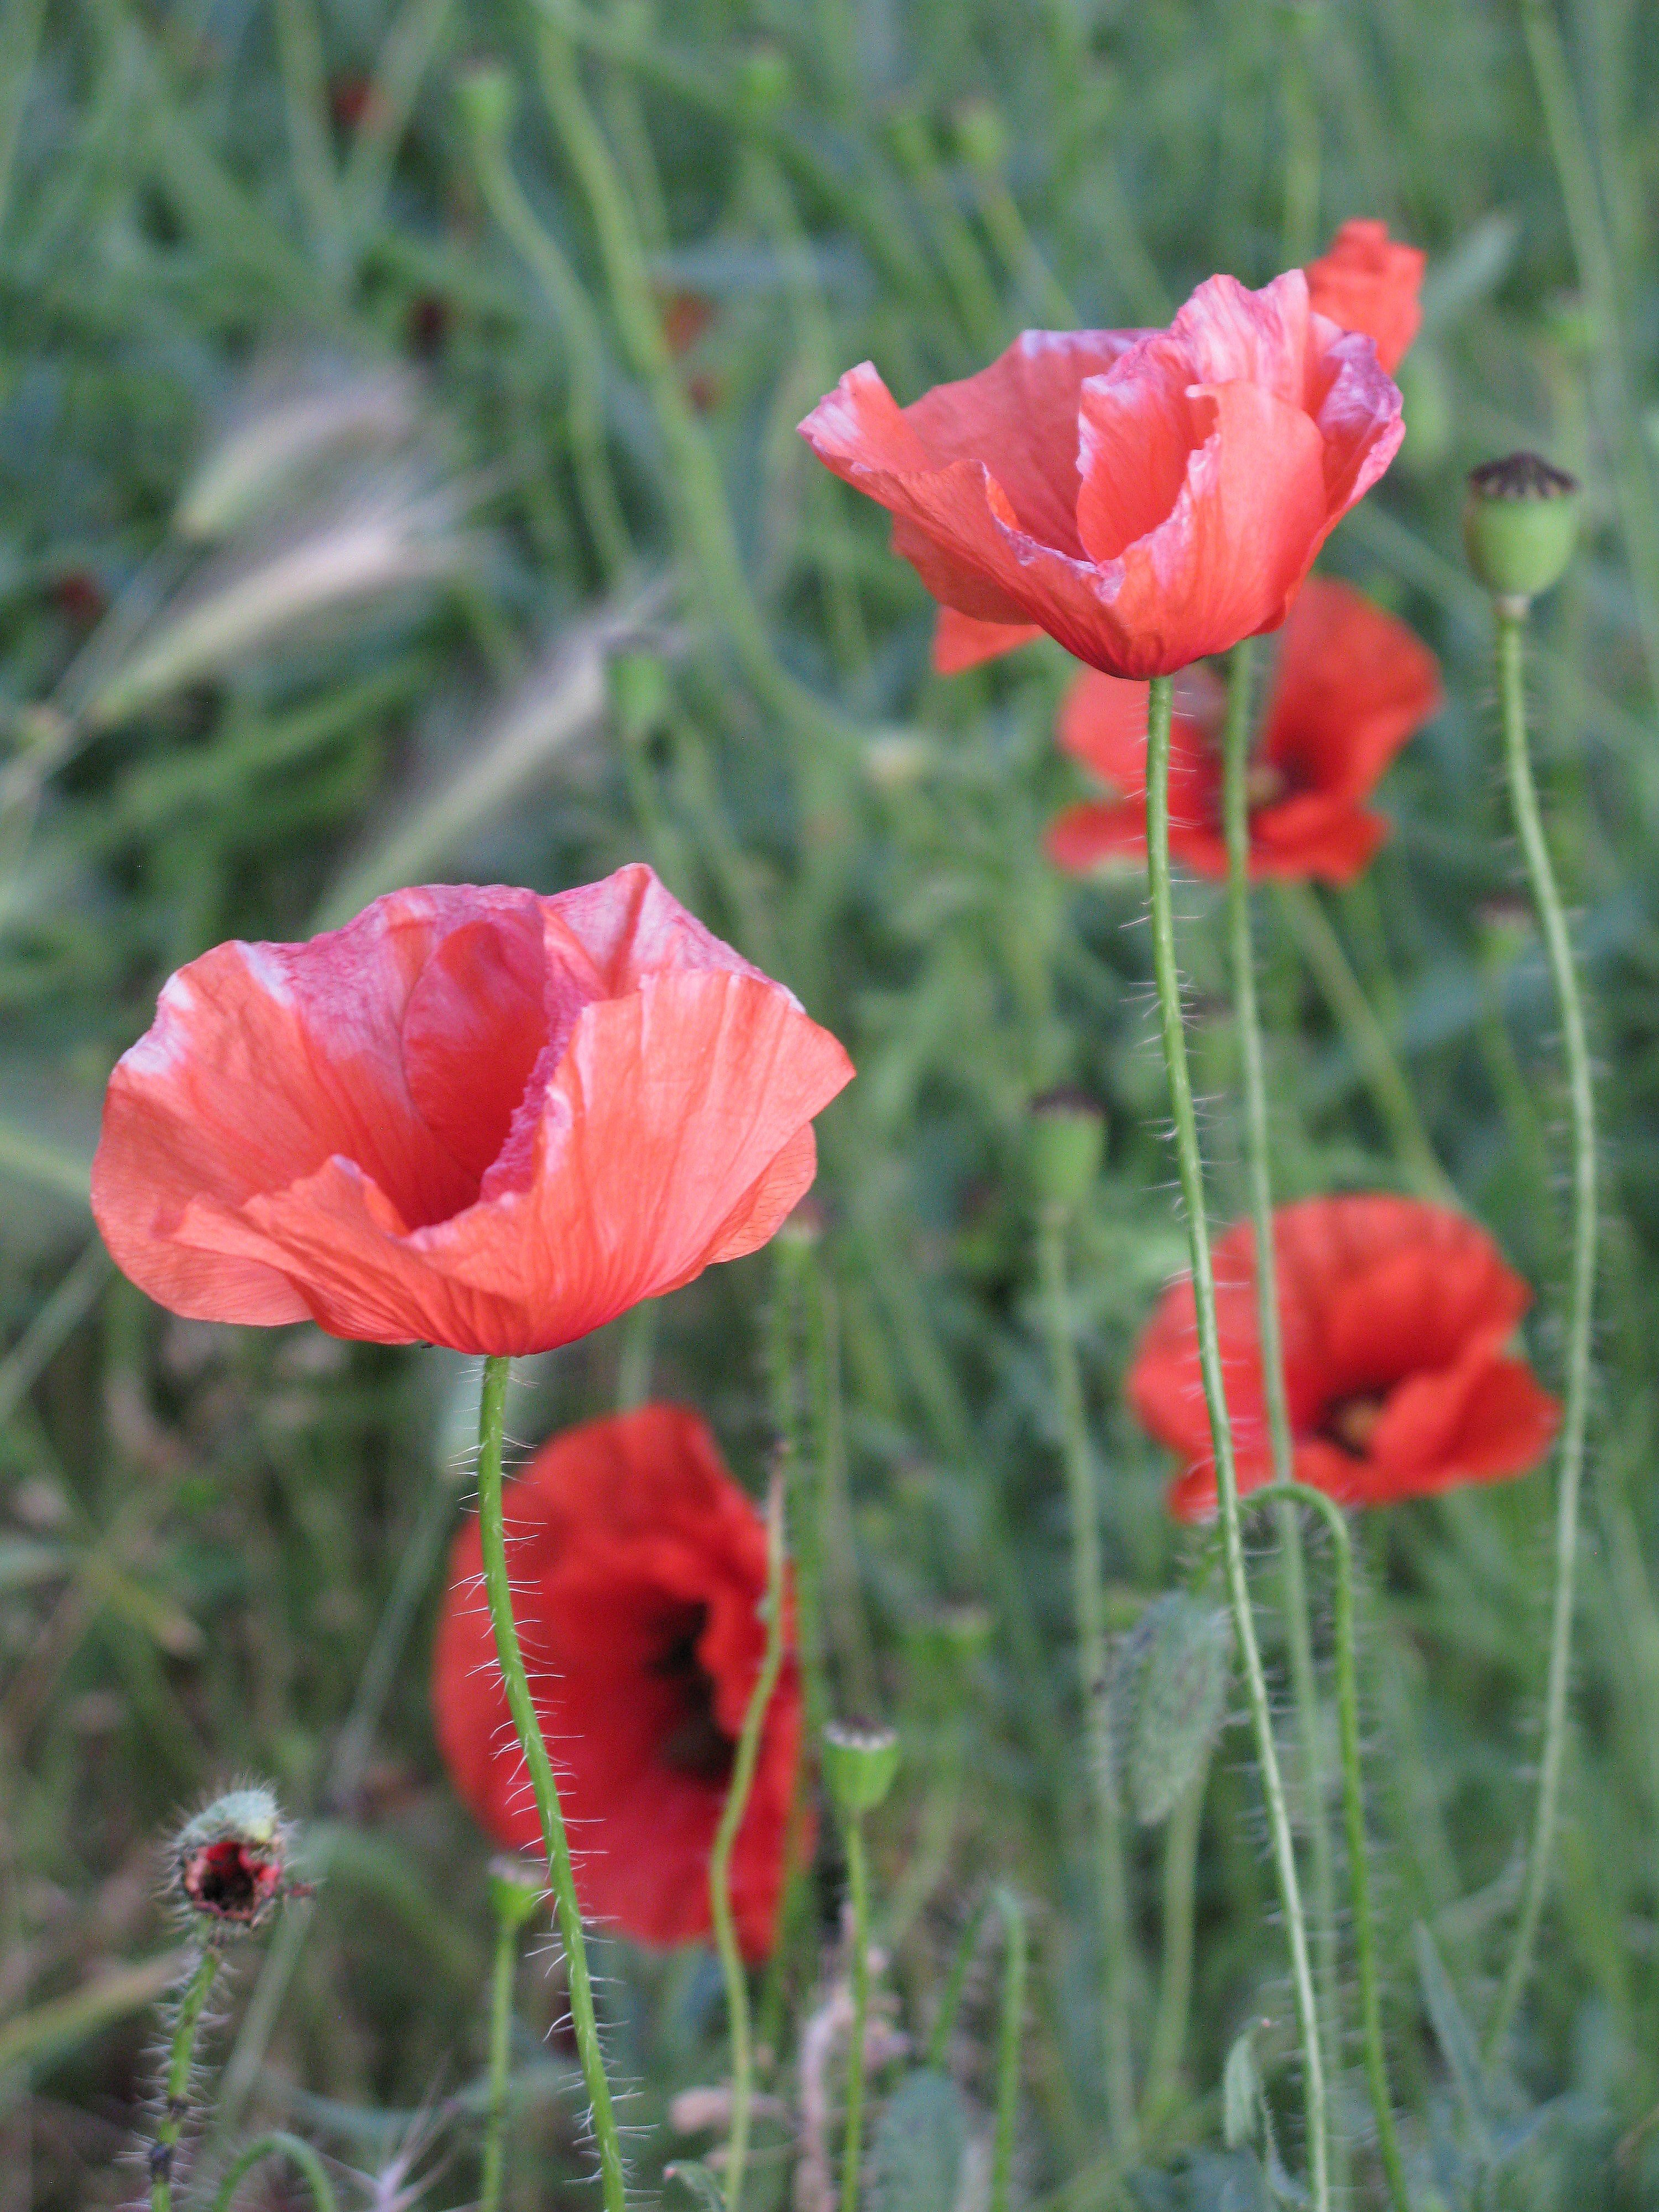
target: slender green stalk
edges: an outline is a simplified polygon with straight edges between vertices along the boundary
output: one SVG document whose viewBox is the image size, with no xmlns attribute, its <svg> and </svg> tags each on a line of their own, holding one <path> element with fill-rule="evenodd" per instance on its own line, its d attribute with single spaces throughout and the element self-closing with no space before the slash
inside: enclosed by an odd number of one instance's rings
<svg viewBox="0 0 1659 2212">
<path fill-rule="evenodd" d="M 183 1990 L 169 2043 L 162 2108 L 149 2154 L 150 2212 L 172 2212 L 174 2157 L 189 2106 L 189 2092 L 198 2029 L 221 1963 L 217 1951 L 204 1949 Z"/>
<path fill-rule="evenodd" d="M 1359 1985 L 1364 2064 L 1376 2128 L 1378 2149 L 1395 2212 L 1412 2212 L 1389 2092 L 1381 2018 L 1380 1994 L 1364 1808 L 1356 1658 L 1353 1549 L 1346 1519 L 1334 1502 L 1312 1486 L 1293 1482 L 1274 1482 L 1249 1502 L 1273 1500 L 1294 1510 L 1304 1506 L 1319 1514 L 1330 1536 L 1334 1560 L 1334 1628 L 1339 1717 L 1354 1936 Z"/>
<path fill-rule="evenodd" d="M 271 2130 L 246 2146 L 228 2169 L 213 2201 L 213 2212 L 230 2212 L 238 2185 L 252 2168 L 267 2158 L 283 2157 L 298 2171 L 305 2183 L 316 2212 L 337 2212 L 337 2199 L 319 2154 L 311 2144 L 285 2130 Z"/>
<path fill-rule="evenodd" d="M 337 274 L 340 264 L 341 231 L 338 185 L 329 142 L 325 74 L 319 24 L 309 0 L 277 0 L 274 12 L 280 73 L 283 89 L 295 190 L 319 258 L 332 274 Z"/>
<path fill-rule="evenodd" d="M 478 2212 L 499 2212 L 505 2172 L 507 2118 L 514 1990 L 521 1930 L 542 1901 L 538 1875 L 532 1878 L 520 1863 L 503 1860 L 492 1864 L 489 1886 L 497 1931 L 492 1969 L 485 2137 Z"/>
<path fill-rule="evenodd" d="M 867 1869 L 861 1813 L 853 1812 L 847 1818 L 845 1832 L 851 1915 L 853 2009 L 849 2034 L 840 2212 L 857 2212 L 860 2173 L 865 2078 L 865 2051 L 869 2002 L 869 1964 L 870 1917 Z"/>
<path fill-rule="evenodd" d="M 963 1928 L 927 2042 L 925 2063 L 933 2070 L 941 2070 L 945 2067 L 969 1972 L 975 1955 L 988 1905 L 983 1901 L 974 1908 Z"/>
<path fill-rule="evenodd" d="M 1314 51 L 1317 26 L 1318 0 L 1303 0 L 1283 11 L 1288 20 L 1282 71 L 1286 147 L 1284 225 L 1284 259 L 1288 267 L 1307 263 L 1316 244 L 1320 188 L 1321 150 L 1317 100 L 1314 80 Z"/>
<path fill-rule="evenodd" d="M 1018 1899 L 1006 1888 L 998 1887 L 994 1900 L 1004 1923 L 1006 1946 L 999 2033 L 996 2117 L 989 2212 L 1008 2212 L 1018 2107 L 1027 1965 L 1025 1914 Z"/>
<path fill-rule="evenodd" d="M 480 1410 L 479 1512 L 486 1594 L 512 1719 L 526 1759 L 540 1819 L 559 1933 L 566 1956 L 572 2023 L 591 2106 L 591 2123 L 599 2154 L 605 2212 L 625 2212 L 625 2180 L 620 2139 L 604 2063 L 569 1847 L 555 1778 L 530 1690 L 514 1617 L 503 1518 L 502 1488 L 503 1415 L 511 1361 L 504 1357 L 489 1357 L 484 1362 Z"/>
<path fill-rule="evenodd" d="M 1399 1162 L 1419 1194 L 1455 1206 L 1461 1201 L 1437 1158 L 1415 1102 L 1383 1027 L 1370 1007 L 1334 927 L 1310 885 L 1288 882 L 1279 886 L 1279 902 L 1304 957 L 1326 999 L 1393 1143 Z"/>
<path fill-rule="evenodd" d="M 1107 1689 L 1108 1668 L 1096 1480 L 1069 1312 L 1064 1209 L 1049 1205 L 1043 1209 L 1038 1237 L 1045 1322 L 1053 1379 L 1061 1419 L 1064 1466 L 1070 1514 L 1073 1598 L 1078 1632 L 1086 1750 L 1095 1812 L 1095 1847 L 1100 1902 L 1103 1984 L 1103 2037 L 1108 2118 L 1113 2149 L 1121 2159 L 1132 2158 L 1134 2131 L 1133 2088 L 1127 2013 L 1127 1970 L 1131 1941 L 1121 1808 L 1115 1779 Z"/>
<path fill-rule="evenodd" d="M 746 1978 L 731 1905 L 730 1861 L 752 1787 L 765 1720 L 783 1663 L 786 1620 L 784 1479 L 781 1471 L 772 1478 L 768 1504 L 768 1580 L 766 1601 L 766 1638 L 761 1667 L 745 1710 L 726 1798 L 710 1855 L 708 1881 L 714 1929 L 725 1985 L 732 2063 L 732 2121 L 726 2171 L 726 2196 L 730 2212 L 739 2212 L 747 2159 L 753 2088 L 754 2059 Z"/>
<path fill-rule="evenodd" d="M 1201 1376 L 1213 1446 L 1229 1601 L 1240 1649 L 1288 1941 L 1302 2053 L 1311 2201 L 1315 2212 L 1329 2212 L 1328 2152 L 1322 2040 L 1308 1951 L 1307 1932 L 1288 1808 L 1274 1738 L 1270 1702 L 1255 1627 L 1242 1540 L 1237 1474 L 1221 1362 L 1212 1256 L 1205 1209 L 1201 1159 L 1186 1048 L 1175 944 L 1169 839 L 1172 678 L 1152 679 L 1148 717 L 1147 821 L 1152 944 L 1164 1052 L 1171 1096 L 1180 1182 L 1187 1216 Z"/>
<path fill-rule="evenodd" d="M 1585 1024 L 1567 925 L 1543 828 L 1528 750 L 1525 715 L 1523 657 L 1525 606 L 1499 603 L 1497 610 L 1496 674 L 1511 801 L 1545 941 L 1561 1018 L 1571 1112 L 1573 1168 L 1572 1259 L 1557 1509 L 1555 1575 L 1542 1746 L 1534 1820 L 1514 1947 L 1486 2038 L 1487 2057 L 1495 2055 L 1510 2030 L 1529 1976 L 1552 1861 L 1567 1728 L 1581 1482 L 1584 1456 L 1598 1227 L 1595 1115 Z"/>
<path fill-rule="evenodd" d="M 1195 1882 L 1199 1840 L 1209 1773 L 1208 1758 L 1170 1814 L 1165 1833 L 1161 1923 L 1161 1972 L 1147 2064 L 1142 2112 L 1143 2129 L 1154 2132 L 1174 2105 L 1189 2027 L 1195 1912 Z"/>
<path fill-rule="evenodd" d="M 1223 749 L 1223 816 L 1228 860 L 1227 902 L 1231 963 L 1243 1082 L 1246 1161 L 1255 1256 L 1255 1304 L 1272 1468 L 1277 1481 L 1293 1478 L 1294 1452 L 1285 1382 L 1273 1235 L 1267 1099 L 1255 977 L 1249 874 L 1251 641 L 1237 645 L 1231 658 Z M 1318 1992 L 1328 2039 L 1324 2056 L 1333 2080 L 1339 2078 L 1341 2056 L 1338 1937 L 1334 1859 L 1327 1813 L 1317 1686 L 1314 1664 L 1300 1521 L 1293 1506 L 1283 1503 L 1275 1516 L 1285 1579 L 1283 1611 L 1289 1649 L 1306 1828 L 1310 1847 Z"/>
</svg>

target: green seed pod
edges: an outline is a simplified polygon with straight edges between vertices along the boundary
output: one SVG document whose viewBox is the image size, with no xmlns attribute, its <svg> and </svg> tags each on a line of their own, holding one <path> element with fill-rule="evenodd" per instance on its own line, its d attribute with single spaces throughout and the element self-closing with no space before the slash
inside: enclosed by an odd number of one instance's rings
<svg viewBox="0 0 1659 2212">
<path fill-rule="evenodd" d="M 261 1784 L 225 1792 L 191 1819 L 175 1835 L 171 1849 L 169 1887 L 180 1917 L 210 1942 L 258 1927 L 269 1916 L 285 1891 L 289 1833 L 273 1792 Z"/>
<path fill-rule="evenodd" d="M 497 143 L 504 140 L 511 128 L 516 107 L 517 88 L 510 71 L 499 62 L 477 60 L 459 70 L 455 82 L 457 101 L 468 132 L 479 140 Z"/>
<path fill-rule="evenodd" d="M 1486 464 L 1471 472 L 1464 512 L 1464 537 L 1470 565 L 1479 580 L 1498 599 L 1525 603 L 1558 581 L 1574 552 L 1579 520 L 1579 487 L 1576 479 L 1530 453 L 1519 453 Z"/>
<path fill-rule="evenodd" d="M 1071 1212 L 1085 1199 L 1099 1172 L 1106 1139 L 1106 1118 L 1099 1106 L 1079 1090 L 1059 1087 L 1031 1100 L 1026 1133 L 1027 1168 L 1033 1191 L 1040 1204 Z"/>
<path fill-rule="evenodd" d="M 1121 1645 L 1113 1684 L 1113 1737 L 1130 1805 L 1142 1824 L 1155 1825 L 1165 1820 L 1204 1766 L 1221 1724 L 1227 1691 L 1230 1635 L 1226 1616 L 1177 1590 L 1158 1598 Z"/>
<path fill-rule="evenodd" d="M 898 1737 L 891 1729 L 833 1722 L 823 1731 L 823 1771 L 831 1797 L 843 1817 L 854 1818 L 878 1806 L 887 1796 L 898 1768 L 900 1752 Z"/>
<path fill-rule="evenodd" d="M 491 1859 L 488 1871 L 489 1893 L 493 1911 L 499 1925 L 510 1930 L 522 1927 L 533 1916 L 546 1893 L 545 1869 L 526 1860 L 505 1853 Z"/>
</svg>

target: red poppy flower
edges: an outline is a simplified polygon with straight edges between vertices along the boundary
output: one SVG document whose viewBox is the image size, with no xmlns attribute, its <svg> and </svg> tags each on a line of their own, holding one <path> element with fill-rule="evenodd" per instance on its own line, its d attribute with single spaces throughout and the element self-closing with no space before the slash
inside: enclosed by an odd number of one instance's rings
<svg viewBox="0 0 1659 2212">
<path fill-rule="evenodd" d="M 1251 876 L 1350 881 L 1366 866 L 1388 833 L 1387 821 L 1363 805 L 1408 736 L 1438 709 L 1442 698 L 1436 659 L 1405 626 L 1342 583 L 1313 577 L 1298 594 L 1284 633 L 1260 746 L 1250 770 Z M 1147 689 L 1089 671 L 1077 678 L 1061 708 L 1058 732 L 1062 746 L 1115 788 L 1114 800 L 1079 804 L 1060 815 L 1050 832 L 1048 848 L 1059 866 L 1081 873 L 1111 858 L 1145 858 Z M 1196 874 L 1225 878 L 1226 855 L 1221 815 L 1220 733 L 1224 700 L 1220 683 L 1202 669 L 1188 672 L 1177 683 L 1170 767 L 1170 852 Z"/>
<path fill-rule="evenodd" d="M 265 1325 L 313 1318 L 331 1334 L 390 1343 L 426 1340 L 471 1353 L 519 1354 L 562 1344 L 766 1241 L 813 1179 L 812 1117 L 851 1078 L 847 1054 L 792 997 L 701 927 L 641 866 L 550 898 L 514 889 L 438 885 L 391 893 L 343 928 L 301 945 L 227 943 L 190 963 L 163 988 L 155 1023 L 112 1075 L 93 1176 L 93 1210 L 116 1263 L 156 1302 L 191 1317 Z"/>
<path fill-rule="evenodd" d="M 542 1726 L 559 1765 L 561 1796 L 576 1850 L 576 1882 L 584 1915 L 655 1946 L 694 1942 L 710 1933 L 707 1869 L 743 1719 L 763 1657 L 767 1539 L 762 1518 L 727 1473 L 706 1425 L 692 1410 L 655 1404 L 558 1435 L 504 1491 L 506 1534 L 516 1616 Z M 482 1549 L 476 1521 L 458 1534 L 434 1654 L 433 1701 L 439 1745 L 456 1790 L 486 1831 L 507 1849 L 539 1850 L 539 1821 L 508 1711 L 482 1588 Z M 769 1948 L 785 1869 L 786 1837 L 800 1748 L 802 1698 L 796 1657 L 789 1653 L 767 1713 L 750 1798 L 734 1844 L 731 1876 L 734 1918 L 745 1956 L 762 1958 Z"/>
<path fill-rule="evenodd" d="M 1547 1451 L 1559 1410 L 1523 1361 L 1505 1351 L 1531 1294 L 1480 1228 L 1453 1211 L 1413 1200 L 1382 1194 L 1316 1198 L 1279 1208 L 1274 1217 L 1274 1249 L 1296 1477 L 1348 1505 L 1376 1504 L 1526 1473 Z M 1200 1378 L 1192 1283 L 1184 1278 L 1165 1293 L 1143 1336 L 1126 1384 L 1128 1401 L 1140 1424 L 1186 1462 L 1170 1492 L 1170 1511 L 1186 1520 L 1213 1512 L 1216 1493 L 1212 1442 Z M 1248 1222 L 1232 1228 L 1215 1247 L 1220 1342 L 1241 1491 L 1255 1489 L 1272 1476 L 1255 1304 L 1253 1234 Z"/>
<path fill-rule="evenodd" d="M 1038 625 L 1085 663 L 1119 678 L 1167 674 L 1281 623 L 1324 538 L 1389 465 L 1402 435 L 1398 392 L 1379 368 L 1371 343 L 1310 312 L 1304 274 L 1291 270 L 1254 294 L 1227 276 L 1202 284 L 1164 332 L 1027 334 L 988 370 L 899 410 L 870 363 L 849 372 L 800 427 L 825 465 L 895 514 L 894 549 L 913 562 L 935 599 L 981 622 Z"/>
<path fill-rule="evenodd" d="M 1305 270 L 1312 308 L 1346 331 L 1370 336 L 1382 368 L 1391 375 L 1409 350 L 1422 322 L 1419 295 L 1427 257 L 1422 251 L 1390 240 L 1384 222 L 1358 218 L 1343 223 L 1327 253 Z"/>
</svg>

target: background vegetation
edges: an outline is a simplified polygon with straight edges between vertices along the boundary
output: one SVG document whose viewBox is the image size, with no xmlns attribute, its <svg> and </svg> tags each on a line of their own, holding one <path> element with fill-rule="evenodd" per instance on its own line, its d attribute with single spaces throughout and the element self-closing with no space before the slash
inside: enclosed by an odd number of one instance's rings
<svg viewBox="0 0 1659 2212">
<path fill-rule="evenodd" d="M 1072 1239 L 1113 1618 L 1126 1627 L 1189 1555 L 1164 1517 L 1159 1456 L 1135 1433 L 1117 1379 L 1158 1286 L 1184 1259 L 1162 1121 L 1142 882 L 1078 888 L 1047 865 L 1042 832 L 1077 787 L 1050 742 L 1068 663 L 1048 646 L 949 682 L 927 673 L 931 611 L 883 518 L 830 479 L 793 425 L 846 367 L 872 356 L 904 399 L 997 351 L 1020 326 L 1156 321 L 1217 269 L 1258 283 L 1364 213 L 1431 251 L 1425 332 L 1405 371 L 1410 434 L 1327 563 L 1404 614 L 1442 653 L 1449 701 L 1384 798 L 1398 824 L 1370 876 L 1318 902 L 1263 902 L 1279 1192 L 1425 1186 L 1439 1169 L 1540 1287 L 1530 1348 L 1547 1378 L 1562 1254 L 1557 1059 L 1540 949 L 1511 905 L 1481 596 L 1455 549 L 1462 472 L 1533 444 L 1586 478 L 1588 543 L 1543 613 L 1534 687 L 1550 817 L 1591 963 L 1613 1217 L 1601 1336 L 1569 1817 L 1514 2079 L 1459 2075 L 1449 2002 L 1479 2026 L 1511 1907 L 1541 1676 L 1549 1487 L 1544 1477 L 1374 1515 L 1361 1528 L 1369 1777 L 1389 1958 L 1391 2059 L 1425 2191 L 1445 2202 L 1589 2207 L 1659 2203 L 1659 79 L 1632 0 L 9 0 L 0 53 L 0 2208 L 113 2204 L 137 2190 L 157 1904 L 154 1844 L 180 1808 L 241 1772 L 270 1776 L 303 1825 L 316 1897 L 249 1948 L 216 2047 L 220 2140 L 259 2113 L 373 2171 L 436 2100 L 452 2162 L 429 2202 L 476 2187 L 468 2099 L 483 2057 L 484 1847 L 434 1758 L 425 1663 L 442 1551 L 467 1489 L 476 1374 L 428 1352 L 179 1322 L 114 1278 L 84 1193 L 103 1081 L 173 967 L 226 936 L 291 938 L 404 881 L 454 876 L 554 890 L 646 856 L 705 919 L 844 1038 L 860 1078 L 822 1123 L 824 1235 L 801 1329 L 836 1382 L 828 1454 L 833 1664 L 839 1702 L 896 1719 L 902 1785 L 872 1826 L 900 2020 L 924 2037 L 957 1937 L 994 1878 L 1034 1909 L 1020 2185 L 1053 2212 L 1122 2195 L 1102 2154 L 1097 1934 L 1077 1707 L 1057 1415 L 1022 1169 L 1027 1102 L 1057 1083 L 1084 1086 L 1110 1117 L 1109 1164 Z M 1185 2094 L 1149 2152 L 1143 2201 L 1248 2202 L 1218 2158 L 1222 2061 L 1252 2018 L 1293 2142 L 1281 1946 L 1242 1732 L 1224 1736 L 1200 1832 L 1196 1965 Z M 757 1489 L 773 1434 L 766 1353 L 775 1260 L 719 1271 L 521 1377 L 512 1425 L 529 1442 L 562 1423 L 651 1392 L 704 1408 Z M 604 1947 L 645 2188 L 678 2141 L 665 2120 L 672 2088 L 719 2078 L 719 1978 L 703 1958 Z M 544 1960 L 523 1976 L 514 2203 L 549 2203 L 581 2170 L 562 2006 Z M 1234 1080 L 1215 899 L 1193 888 L 1188 944 L 1202 1086 L 1218 1102 Z M 1332 933 L 1406 1068 L 1431 1152 L 1332 1013 Z M 1143 2046 L 1156 1968 L 1162 1832 L 1139 1832 L 1133 2005 Z M 988 1931 L 957 2069 L 983 2098 L 995 1997 Z M 1234 1116 L 1207 1127 L 1218 1217 L 1242 1209 Z M 338 434 L 310 463 L 283 459 L 297 392 Z M 1456 1998 L 1419 1982 L 1413 1929 L 1423 1923 Z M 939 1632 L 943 1607 L 982 1608 L 982 1643 Z M 839 1881 L 826 1840 L 819 1885 L 827 1929 Z"/>
</svg>

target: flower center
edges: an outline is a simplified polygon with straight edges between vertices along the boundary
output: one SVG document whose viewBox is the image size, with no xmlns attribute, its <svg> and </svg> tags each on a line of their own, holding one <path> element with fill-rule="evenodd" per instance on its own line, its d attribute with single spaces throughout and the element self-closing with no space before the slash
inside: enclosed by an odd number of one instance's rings
<svg viewBox="0 0 1659 2212">
<path fill-rule="evenodd" d="M 228 1838 L 202 1846 L 190 1854 L 181 1869 L 182 1887 L 193 1906 L 228 1921 L 248 1922 L 255 1918 L 275 1887 L 280 1875 L 276 1864 L 238 1838 Z"/>
<path fill-rule="evenodd" d="M 1278 803 L 1286 796 L 1289 790 L 1289 781 L 1283 769 L 1271 760 L 1259 759 L 1249 764 L 1246 777 L 1246 793 L 1248 804 L 1251 811 Z"/>
<path fill-rule="evenodd" d="M 699 1780 L 723 1783 L 728 1778 L 735 1752 L 734 1741 L 720 1728 L 715 1711 L 715 1684 L 696 1659 L 696 1646 L 706 1620 L 706 1608 L 699 1607 L 649 1668 L 653 1674 L 671 1683 L 679 1694 L 680 1715 L 661 1738 L 658 1756 L 666 1767 Z"/>
<path fill-rule="evenodd" d="M 1386 1402 L 1384 1394 L 1358 1394 L 1338 1401 L 1327 1412 L 1322 1433 L 1351 1456 L 1358 1459 L 1366 1456 Z"/>
</svg>

